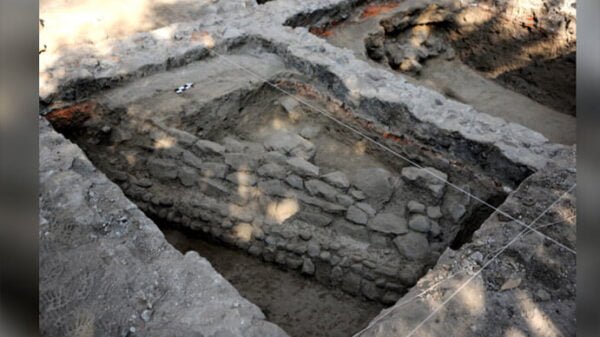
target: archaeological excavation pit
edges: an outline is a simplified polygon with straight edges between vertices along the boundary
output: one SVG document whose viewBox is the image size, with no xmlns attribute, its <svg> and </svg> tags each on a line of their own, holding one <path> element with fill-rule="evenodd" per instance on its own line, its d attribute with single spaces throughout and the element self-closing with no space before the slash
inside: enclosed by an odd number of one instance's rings
<svg viewBox="0 0 600 337">
<path fill-rule="evenodd" d="M 564 144 L 575 144 L 575 113 L 576 36 L 575 1 L 530 0 L 526 1 L 444 1 L 356 1 L 310 13 L 302 13 L 288 20 L 287 24 L 292 27 L 305 26 L 312 33 L 327 40 L 331 44 L 352 50 L 357 57 L 378 66 L 403 75 L 411 83 L 433 89 L 452 99 L 472 106 L 482 112 L 524 125 L 543 134 L 552 141 Z"/>
<path fill-rule="evenodd" d="M 493 210 L 442 181 L 446 180 L 492 205 L 497 205 L 532 172 L 528 168 L 511 163 L 491 147 L 448 134 L 425 135 L 432 129 L 425 129 L 405 114 L 402 106 L 367 99 L 352 107 L 335 97 L 324 77 L 308 78 L 270 52 L 258 51 L 253 54 L 242 48 L 239 53 L 205 59 L 170 71 L 154 74 L 96 95 L 81 103 L 49 111 L 46 116 L 56 129 L 82 148 L 97 168 L 119 185 L 129 199 L 164 228 L 171 243 L 181 250 L 198 250 L 246 297 L 261 307 L 269 318 L 293 336 L 346 336 L 361 329 L 383 308 L 394 303 L 429 270 L 448 247 L 455 249 L 469 241 L 471 235 Z M 171 90 L 189 80 L 195 86 L 180 95 Z M 413 162 L 409 163 L 361 136 L 367 136 Z M 244 279 L 240 266 L 251 268 L 252 280 Z M 276 297 L 262 288 L 279 284 Z M 253 70 L 250 74 L 234 67 L 233 63 Z M 387 127 L 369 115 L 386 119 Z M 99 225 L 97 232 L 109 230 Z M 360 135 L 345 126 L 359 130 Z"/>
</svg>

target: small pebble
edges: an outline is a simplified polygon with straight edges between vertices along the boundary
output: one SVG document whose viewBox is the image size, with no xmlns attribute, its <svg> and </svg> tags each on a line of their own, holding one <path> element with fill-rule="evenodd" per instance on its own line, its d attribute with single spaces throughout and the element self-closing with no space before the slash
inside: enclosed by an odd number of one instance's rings
<svg viewBox="0 0 600 337">
<path fill-rule="evenodd" d="M 148 322 L 150 320 L 152 313 L 152 311 L 150 310 L 145 310 L 141 313 L 141 317 L 143 321 Z"/>
</svg>

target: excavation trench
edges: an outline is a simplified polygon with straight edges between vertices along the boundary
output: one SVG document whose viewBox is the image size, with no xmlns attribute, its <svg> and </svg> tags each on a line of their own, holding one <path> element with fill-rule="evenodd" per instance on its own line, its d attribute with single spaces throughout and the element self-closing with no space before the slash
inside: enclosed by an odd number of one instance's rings
<svg viewBox="0 0 600 337">
<path fill-rule="evenodd" d="M 81 147 L 96 167 L 121 187 L 125 194 L 162 227 L 169 241 L 182 252 L 192 248 L 204 256 L 245 296 L 261 307 L 270 319 L 295 336 L 343 336 L 359 330 L 383 307 L 394 303 L 435 263 L 446 247 L 460 247 L 493 211 L 472 198 L 444 184 L 439 178 L 446 179 L 481 199 L 497 204 L 531 172 L 507 161 L 486 146 L 442 135 L 424 142 L 410 133 L 392 134 L 373 120 L 367 121 L 331 95 L 274 59 L 269 68 L 260 68 L 271 55 L 226 55 L 262 74 L 309 105 L 327 113 L 418 163 L 420 168 L 407 163 L 262 81 L 246 79 L 230 65 L 215 59 L 199 62 L 169 73 L 161 73 L 109 91 L 80 104 L 52 111 L 47 116 L 55 128 Z M 407 131 L 416 126 L 385 109 L 402 109 L 378 102 L 361 102 L 368 114 L 388 115 L 390 125 Z M 180 95 L 167 88 L 183 80 L 194 80 L 195 86 Z"/>
<path fill-rule="evenodd" d="M 288 20 L 290 26 L 306 26 L 314 34 L 337 46 L 347 48 L 355 52 L 356 56 L 370 63 L 402 74 L 413 83 L 431 88 L 453 99 L 470 105 L 482 112 L 524 125 L 543 134 L 552 141 L 565 144 L 575 144 L 575 134 L 575 17 L 557 5 L 560 1 L 503 1 L 477 1 L 477 5 L 461 5 L 457 2 L 440 0 L 435 1 L 359 1 L 332 8 L 325 12 L 304 13 Z M 565 7 L 568 1 L 561 1 Z"/>
</svg>

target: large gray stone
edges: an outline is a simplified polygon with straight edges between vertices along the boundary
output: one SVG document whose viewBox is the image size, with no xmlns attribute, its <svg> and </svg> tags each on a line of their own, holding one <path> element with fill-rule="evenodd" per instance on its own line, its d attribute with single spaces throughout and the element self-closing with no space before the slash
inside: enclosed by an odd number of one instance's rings
<svg viewBox="0 0 600 337">
<path fill-rule="evenodd" d="M 356 206 L 350 206 L 346 214 L 346 219 L 347 219 L 355 223 L 362 225 L 366 225 L 368 220 L 368 217 L 366 213 L 362 210 Z"/>
<path fill-rule="evenodd" d="M 178 167 L 176 163 L 170 160 L 158 158 L 150 158 L 147 162 L 147 166 L 150 173 L 153 177 L 160 179 L 173 179 L 177 178 Z"/>
<path fill-rule="evenodd" d="M 433 237 L 438 237 L 442 232 L 440 227 L 438 223 L 434 221 L 431 221 L 431 226 L 430 231 Z"/>
<path fill-rule="evenodd" d="M 298 189 L 303 189 L 304 187 L 303 179 L 297 175 L 293 174 L 287 176 L 285 180 L 291 186 Z"/>
<path fill-rule="evenodd" d="M 448 207 L 448 209 L 450 214 L 450 218 L 455 222 L 459 222 L 462 218 L 465 213 L 466 213 L 466 209 L 464 205 L 460 204 L 454 204 Z"/>
<path fill-rule="evenodd" d="M 360 286 L 362 278 L 357 274 L 352 272 L 348 272 L 343 278 L 342 283 L 342 289 L 350 293 L 354 294 L 358 294 L 360 290 Z"/>
<path fill-rule="evenodd" d="M 284 179 L 286 176 L 286 170 L 282 166 L 275 163 L 268 163 L 258 168 L 257 173 L 261 176 L 263 176 L 271 178 Z"/>
<path fill-rule="evenodd" d="M 438 219 L 442 217 L 442 213 L 440 207 L 438 206 L 429 206 L 431 207 L 427 207 L 427 216 L 432 219 Z"/>
<path fill-rule="evenodd" d="M 302 269 L 302 273 L 309 275 L 313 275 L 315 272 L 315 268 L 314 264 L 311 259 L 305 258 L 303 262 Z"/>
<path fill-rule="evenodd" d="M 409 219 L 408 227 L 413 230 L 424 233 L 428 233 L 431 228 L 431 222 L 426 216 L 418 214 L 419 215 L 415 215 L 411 216 L 410 221 Z"/>
<path fill-rule="evenodd" d="M 299 267 L 303 265 L 304 262 L 303 259 L 297 257 L 289 256 L 286 259 L 286 264 L 289 268 L 294 270 L 299 268 Z"/>
<path fill-rule="evenodd" d="M 407 208 L 410 213 L 421 213 L 421 214 L 425 212 L 425 205 L 422 204 L 422 203 L 412 200 L 407 204 Z"/>
<path fill-rule="evenodd" d="M 246 172 L 235 172 L 228 175 L 227 174 L 226 180 L 227 180 L 235 184 L 245 186 L 252 186 L 256 184 L 257 182 L 257 177 L 254 175 L 250 173 Z"/>
<path fill-rule="evenodd" d="M 246 207 L 242 207 L 234 204 L 228 204 L 227 208 L 223 208 L 221 214 L 224 216 L 228 216 L 239 221 L 249 223 L 253 220 L 256 215 L 252 210 Z"/>
<path fill-rule="evenodd" d="M 176 138 L 178 143 L 186 146 L 190 146 L 194 144 L 198 139 L 197 137 L 185 131 L 175 128 L 167 128 L 168 133 L 172 136 Z"/>
<path fill-rule="evenodd" d="M 184 151 L 183 154 L 182 158 L 185 164 L 189 165 L 195 168 L 200 169 L 203 162 L 202 159 L 199 158 L 189 151 Z"/>
<path fill-rule="evenodd" d="M 306 211 L 301 211 L 298 216 L 298 219 L 302 220 L 309 224 L 314 225 L 321 227 L 323 227 L 327 226 L 331 223 L 333 219 L 330 217 L 323 214 Z"/>
<path fill-rule="evenodd" d="M 301 129 L 300 131 L 300 135 L 305 138 L 308 139 L 312 139 L 318 136 L 318 135 L 321 130 L 322 129 L 318 126 L 314 126 L 310 125 L 312 126 L 307 126 Z"/>
<path fill-rule="evenodd" d="M 303 202 L 317 207 L 324 211 L 330 213 L 339 214 L 343 214 L 346 210 L 346 208 L 337 204 L 330 202 L 324 200 L 320 198 L 312 197 L 302 193 L 297 193 L 296 195 L 299 200 Z"/>
<path fill-rule="evenodd" d="M 201 175 L 207 178 L 217 178 L 224 179 L 228 171 L 228 165 L 220 163 L 209 162 L 205 162 L 200 164 L 200 171 Z"/>
<path fill-rule="evenodd" d="M 258 183 L 258 187 L 264 194 L 272 196 L 284 197 L 288 196 L 288 187 L 284 183 L 279 180 L 271 179 L 272 180 L 262 181 Z"/>
<path fill-rule="evenodd" d="M 307 190 L 308 190 L 310 194 L 318 197 L 322 197 L 330 201 L 335 202 L 338 191 L 334 188 L 326 183 L 320 180 L 315 179 L 311 179 L 306 181 L 304 185 Z"/>
<path fill-rule="evenodd" d="M 225 151 L 225 147 L 217 143 L 211 141 L 205 140 L 199 140 L 194 144 L 196 149 L 202 153 L 211 154 L 223 154 Z"/>
<path fill-rule="evenodd" d="M 323 180 L 333 186 L 344 189 L 348 188 L 350 184 L 346 174 L 340 171 L 336 171 L 323 175 L 322 178 Z"/>
<path fill-rule="evenodd" d="M 225 153 L 225 163 L 232 167 L 234 169 L 240 171 L 250 171 L 255 169 L 258 163 L 257 158 L 246 154 L 240 153 Z"/>
<path fill-rule="evenodd" d="M 314 144 L 298 135 L 287 131 L 280 130 L 273 133 L 264 141 L 264 145 L 267 150 L 273 150 L 291 154 L 307 159 L 311 158 L 315 152 Z"/>
<path fill-rule="evenodd" d="M 336 197 L 336 202 L 341 205 L 347 207 L 353 204 L 354 203 L 354 199 L 351 196 L 343 194 L 337 194 Z"/>
<path fill-rule="evenodd" d="M 388 248 L 390 245 L 391 240 L 387 237 L 387 235 L 382 233 L 376 232 L 371 232 L 370 235 L 370 243 L 372 247 L 379 249 L 384 248 Z"/>
<path fill-rule="evenodd" d="M 270 151 L 263 153 L 261 157 L 264 161 L 265 162 L 270 163 L 274 163 L 282 165 L 286 165 L 285 164 L 288 158 L 283 154 L 281 152 L 275 151 Z"/>
<path fill-rule="evenodd" d="M 316 257 L 319 255 L 320 251 L 320 246 L 317 242 L 313 241 L 310 241 L 307 246 L 307 252 L 310 257 Z"/>
<path fill-rule="evenodd" d="M 195 185 L 198 179 L 198 175 L 196 171 L 192 168 L 188 167 L 182 167 L 178 170 L 177 174 L 180 181 L 184 186 L 190 187 Z"/>
<path fill-rule="evenodd" d="M 369 201 L 375 208 L 379 208 L 384 204 L 390 200 L 394 190 L 393 178 L 389 171 L 381 168 L 370 168 L 368 169 L 362 169 L 357 171 L 352 177 L 352 184 L 359 188 L 363 192 L 365 193 Z"/>
<path fill-rule="evenodd" d="M 403 168 L 401 172 L 403 179 L 425 189 L 429 190 L 435 198 L 441 198 L 445 191 L 446 182 L 448 178 L 448 175 L 434 168 L 430 167 L 420 168 L 411 166 Z"/>
<path fill-rule="evenodd" d="M 244 150 L 244 144 L 240 141 L 234 138 L 230 137 L 224 137 L 222 141 L 224 145 L 224 149 L 229 152 L 240 153 L 246 152 Z"/>
<path fill-rule="evenodd" d="M 407 224 L 404 218 L 392 213 L 380 213 L 370 220 L 367 226 L 372 230 L 384 233 L 399 234 L 404 234 L 408 232 Z"/>
<path fill-rule="evenodd" d="M 374 282 L 365 280 L 363 278 L 361 285 L 361 291 L 364 296 L 372 300 L 377 300 L 380 296 L 380 291 Z"/>
<path fill-rule="evenodd" d="M 302 176 L 315 177 L 319 176 L 319 167 L 316 166 L 307 161 L 302 158 L 294 157 L 287 160 L 287 163 L 294 172 Z"/>
<path fill-rule="evenodd" d="M 244 147 L 244 153 L 251 155 L 255 157 L 259 157 L 262 156 L 265 151 L 265 149 L 263 145 L 259 143 L 258 143 L 243 141 L 242 143 Z"/>
<path fill-rule="evenodd" d="M 231 191 L 220 181 L 215 179 L 207 178 L 200 178 L 198 182 L 199 190 L 203 193 L 207 195 L 216 197 L 227 196 Z"/>
<path fill-rule="evenodd" d="M 357 203 L 356 204 L 356 208 L 357 207 L 363 211 L 370 217 L 371 217 L 375 216 L 376 212 L 376 211 L 372 206 L 367 203 L 363 202 L 359 202 Z"/>
<path fill-rule="evenodd" d="M 300 102 L 292 97 L 288 96 L 285 96 L 279 100 L 279 102 L 284 109 L 289 113 L 300 107 Z"/>
<path fill-rule="evenodd" d="M 363 242 L 369 242 L 368 232 L 367 228 L 363 225 L 357 225 L 350 222 L 344 219 L 336 219 L 332 225 L 332 226 L 339 234 L 346 235 L 350 237 Z"/>
<path fill-rule="evenodd" d="M 410 259 L 421 259 L 427 256 L 429 249 L 429 244 L 426 235 L 414 232 L 409 232 L 408 234 L 399 236 L 394 239 L 393 242 L 396 246 L 399 252 L 404 256 Z"/>
<path fill-rule="evenodd" d="M 349 194 L 355 199 L 361 201 L 359 200 L 363 200 L 367 197 L 366 196 L 362 191 L 355 189 L 351 188 L 349 191 Z"/>
</svg>

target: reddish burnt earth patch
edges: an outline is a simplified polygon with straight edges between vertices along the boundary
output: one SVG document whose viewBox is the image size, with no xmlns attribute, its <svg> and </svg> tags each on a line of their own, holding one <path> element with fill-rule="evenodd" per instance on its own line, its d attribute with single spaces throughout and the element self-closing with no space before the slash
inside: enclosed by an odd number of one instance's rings
<svg viewBox="0 0 600 337">
<path fill-rule="evenodd" d="M 365 8 L 361 16 L 361 18 L 368 18 L 372 17 L 391 12 L 391 11 L 397 7 L 398 7 L 399 3 L 393 2 L 388 2 L 390 3 L 376 4 L 370 5 Z"/>
<path fill-rule="evenodd" d="M 53 110 L 46 115 L 46 117 L 53 125 L 56 129 L 62 132 L 66 131 L 72 127 L 81 124 L 91 117 L 97 106 L 97 103 L 93 101 L 84 101 L 86 102 L 79 103 L 63 108 Z"/>
</svg>

